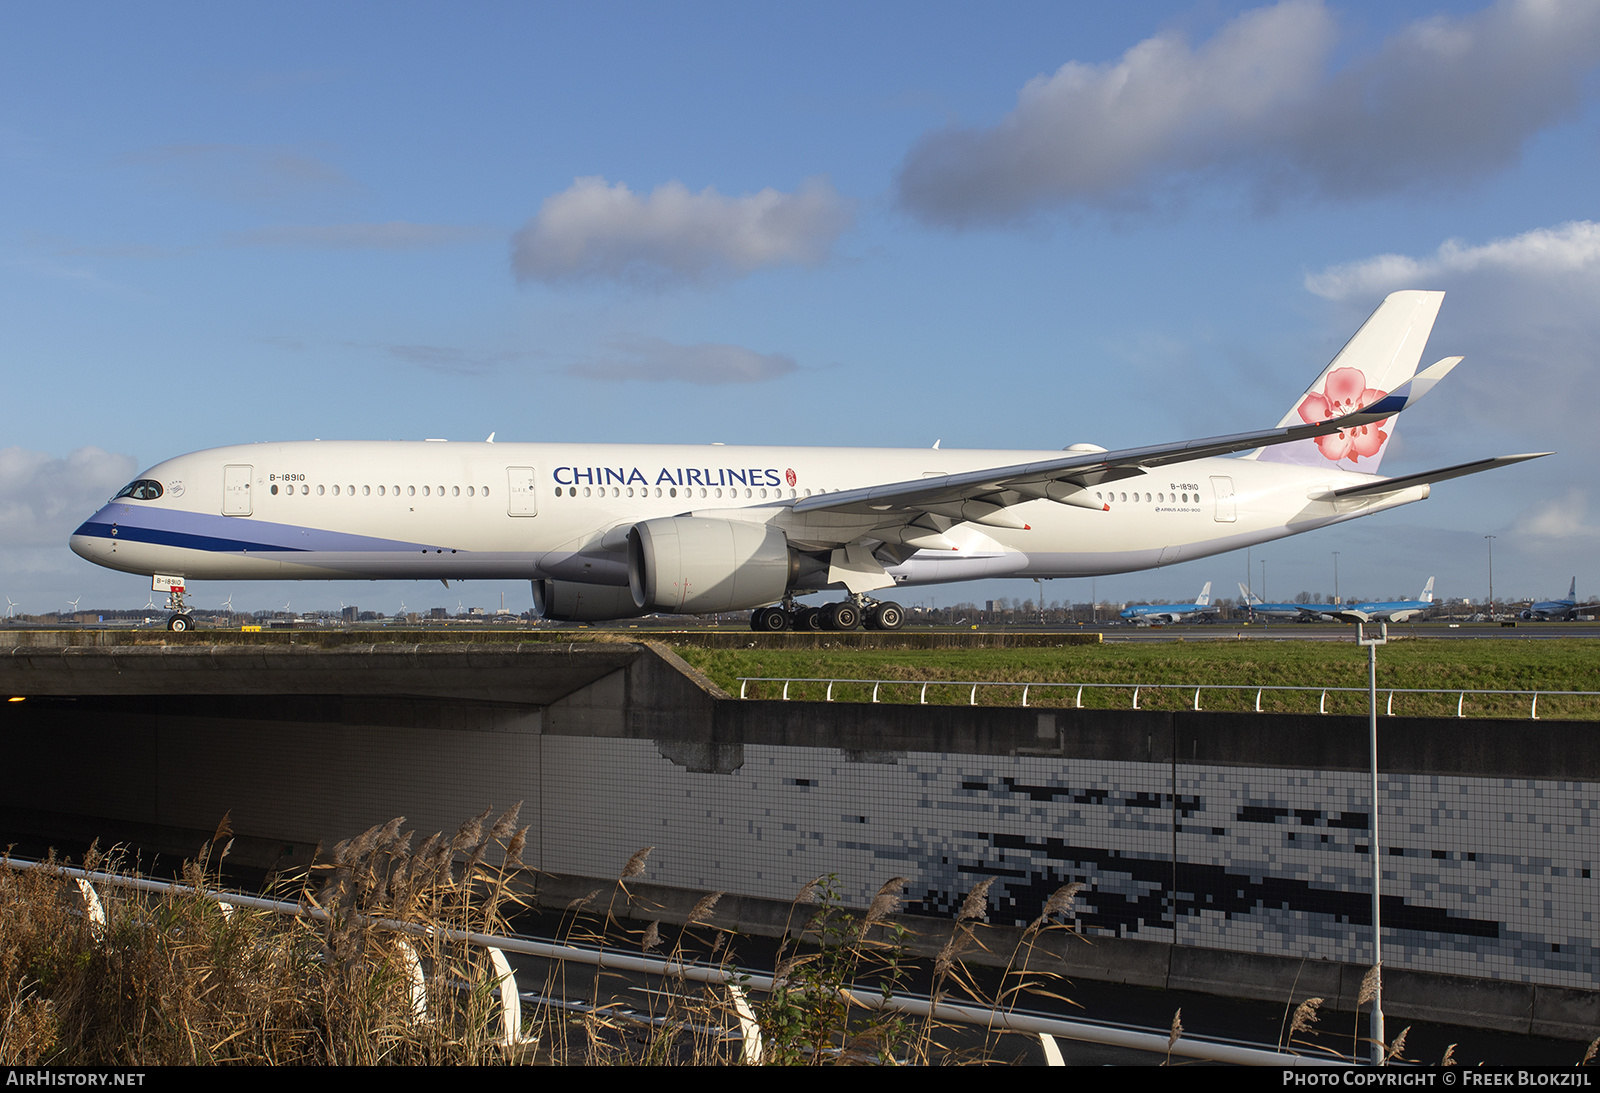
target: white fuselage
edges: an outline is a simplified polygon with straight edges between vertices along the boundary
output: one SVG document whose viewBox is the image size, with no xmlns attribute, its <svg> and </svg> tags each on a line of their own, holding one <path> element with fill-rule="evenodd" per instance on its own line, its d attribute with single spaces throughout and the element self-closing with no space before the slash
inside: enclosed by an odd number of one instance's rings
<svg viewBox="0 0 1600 1093">
<path fill-rule="evenodd" d="M 118 498 L 87 520 L 71 538 L 72 550 L 97 564 L 133 573 L 178 575 L 188 579 L 552 579 L 607 585 L 628 584 L 626 532 L 637 521 L 692 514 L 720 520 L 776 524 L 801 551 L 818 525 L 789 511 L 795 500 L 809 496 L 1059 456 L 1059 452 L 703 446 L 313 441 L 223 447 L 166 460 L 140 475 L 162 487 L 154 499 Z M 1094 489 L 1110 507 L 1103 512 L 1041 499 L 1012 507 L 1026 530 L 959 523 L 946 532 L 956 549 L 918 550 L 887 568 L 896 584 L 922 584 L 998 576 L 1066 578 L 1134 571 L 1202 557 L 1332 524 L 1427 497 L 1426 484 L 1350 501 L 1324 500 L 1333 489 L 1376 479 L 1330 467 L 1309 468 L 1244 458 L 1209 458 L 1161 468 Z"/>
</svg>

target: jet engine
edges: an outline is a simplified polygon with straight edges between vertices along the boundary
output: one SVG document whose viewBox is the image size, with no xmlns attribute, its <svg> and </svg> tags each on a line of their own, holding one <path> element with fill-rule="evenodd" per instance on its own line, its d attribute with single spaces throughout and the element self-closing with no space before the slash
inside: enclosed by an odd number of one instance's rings
<svg viewBox="0 0 1600 1093">
<path fill-rule="evenodd" d="M 779 601 L 798 572 L 798 558 L 780 529 L 764 524 L 690 517 L 644 520 L 631 528 L 628 538 L 628 563 L 632 603 L 637 612 L 705 613 L 746 609 Z"/>
<path fill-rule="evenodd" d="M 542 618 L 553 621 L 593 622 L 635 617 L 648 613 L 636 605 L 629 587 L 591 584 L 579 582 L 540 579 L 531 581 L 535 608 Z"/>
</svg>

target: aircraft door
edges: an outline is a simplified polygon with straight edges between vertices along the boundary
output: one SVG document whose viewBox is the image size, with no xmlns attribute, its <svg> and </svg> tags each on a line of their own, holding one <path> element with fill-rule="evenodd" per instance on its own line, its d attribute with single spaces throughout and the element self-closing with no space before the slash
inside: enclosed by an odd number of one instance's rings
<svg viewBox="0 0 1600 1093">
<path fill-rule="evenodd" d="M 226 516 L 248 516 L 252 514 L 251 485 L 253 467 L 249 465 L 229 465 L 224 467 L 224 490 L 222 506 L 222 513 Z"/>
<path fill-rule="evenodd" d="M 1215 522 L 1236 522 L 1236 506 L 1234 489 L 1231 477 L 1225 476 L 1212 476 L 1210 480 L 1215 501 Z"/>
<path fill-rule="evenodd" d="M 535 469 L 530 467 L 507 467 L 509 493 L 508 514 L 515 517 L 535 516 L 537 512 L 535 486 L 536 478 Z"/>
</svg>

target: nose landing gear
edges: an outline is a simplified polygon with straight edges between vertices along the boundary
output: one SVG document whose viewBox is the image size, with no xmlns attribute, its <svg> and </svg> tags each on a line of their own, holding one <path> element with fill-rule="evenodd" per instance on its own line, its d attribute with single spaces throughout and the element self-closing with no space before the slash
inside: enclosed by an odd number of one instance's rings
<svg viewBox="0 0 1600 1093">
<path fill-rule="evenodd" d="M 157 590 L 164 586 L 170 595 L 165 609 L 174 612 L 167 620 L 167 629 L 172 632 L 186 632 L 194 629 L 194 620 L 183 601 L 186 588 L 181 578 L 170 578 L 156 577 L 153 582 Z"/>
</svg>

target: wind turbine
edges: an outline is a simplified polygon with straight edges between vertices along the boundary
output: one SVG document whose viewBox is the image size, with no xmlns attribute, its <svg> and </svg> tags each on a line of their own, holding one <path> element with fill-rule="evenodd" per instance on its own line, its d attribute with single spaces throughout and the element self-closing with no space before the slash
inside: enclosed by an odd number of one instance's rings
<svg viewBox="0 0 1600 1093">
<path fill-rule="evenodd" d="M 81 594 L 78 598 L 67 601 L 71 609 L 70 614 L 76 616 L 78 605 L 82 598 Z"/>
<path fill-rule="evenodd" d="M 221 605 L 223 609 L 227 611 L 230 616 L 234 613 L 231 591 L 229 596 Z"/>
<path fill-rule="evenodd" d="M 13 617 L 19 605 L 6 596 L 7 608 L 7 618 Z"/>
</svg>

